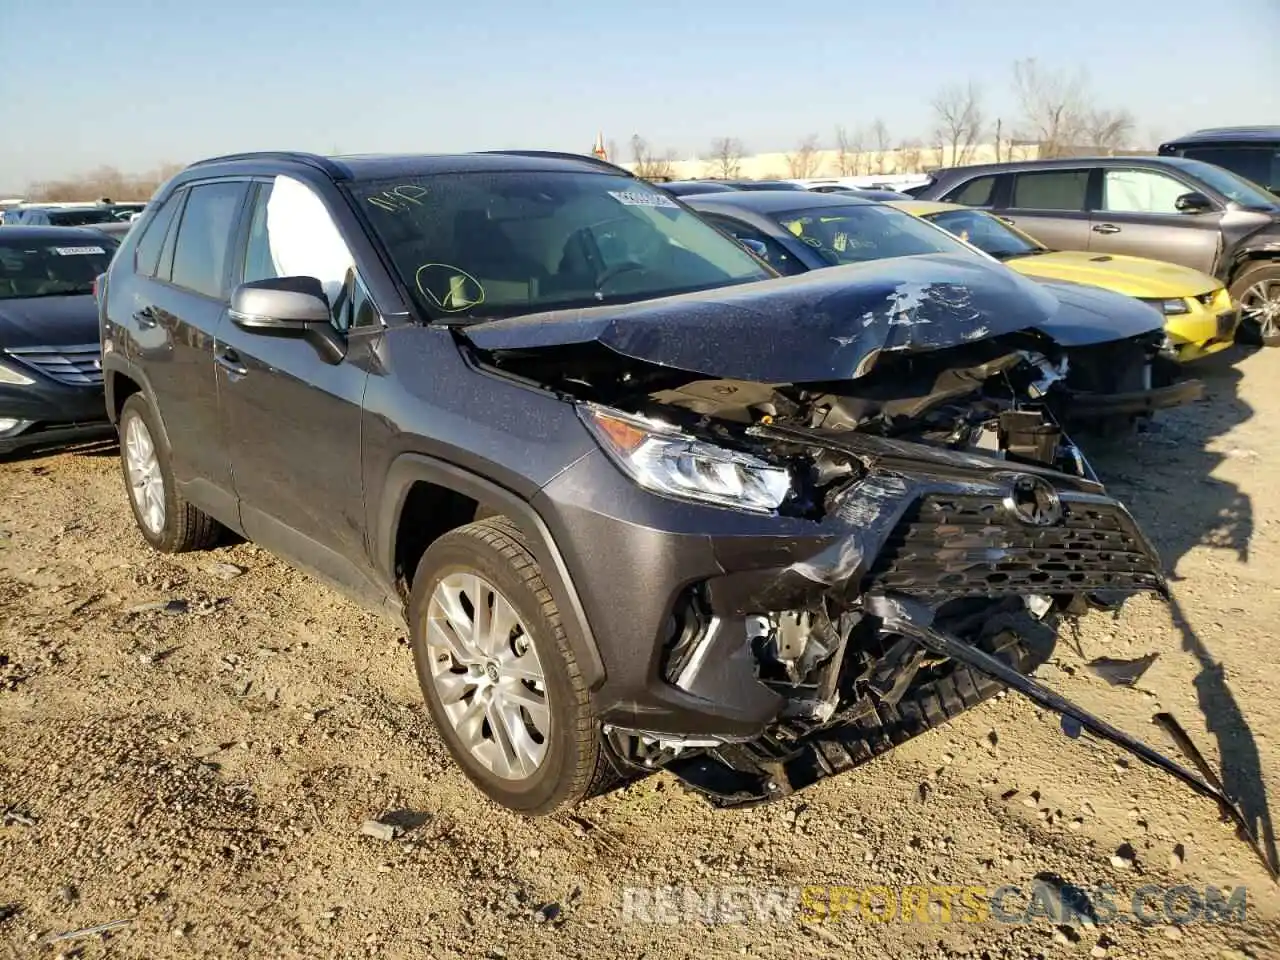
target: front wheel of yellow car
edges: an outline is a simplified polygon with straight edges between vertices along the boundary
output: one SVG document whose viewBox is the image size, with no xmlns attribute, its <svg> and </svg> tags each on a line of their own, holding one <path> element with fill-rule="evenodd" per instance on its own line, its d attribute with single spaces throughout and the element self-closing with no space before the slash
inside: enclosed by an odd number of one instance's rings
<svg viewBox="0 0 1280 960">
<path fill-rule="evenodd" d="M 1275 346 L 1280 346 L 1280 263 L 1265 261 L 1250 267 L 1237 276 L 1230 288 L 1231 299 L 1240 304 L 1241 318 L 1237 339 L 1242 342 Z"/>
</svg>

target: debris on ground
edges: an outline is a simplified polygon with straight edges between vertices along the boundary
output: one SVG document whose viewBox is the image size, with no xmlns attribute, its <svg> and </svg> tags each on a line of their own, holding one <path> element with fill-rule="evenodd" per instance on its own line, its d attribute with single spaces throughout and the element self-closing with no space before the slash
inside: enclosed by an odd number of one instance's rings
<svg viewBox="0 0 1280 960">
<path fill-rule="evenodd" d="M 1086 664 L 1087 669 L 1112 686 L 1133 686 L 1158 659 L 1159 653 L 1151 653 L 1139 658 L 1129 659 L 1117 659 L 1105 657 L 1094 659 Z"/>
</svg>

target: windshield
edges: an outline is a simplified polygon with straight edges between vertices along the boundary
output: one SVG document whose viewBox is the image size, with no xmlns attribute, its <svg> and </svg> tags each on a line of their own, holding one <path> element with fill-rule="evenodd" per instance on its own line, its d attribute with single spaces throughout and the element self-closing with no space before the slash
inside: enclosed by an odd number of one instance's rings
<svg viewBox="0 0 1280 960">
<path fill-rule="evenodd" d="M 557 308 L 646 299 L 769 278 L 774 275 L 739 246 L 654 187 L 617 175 L 571 172 L 488 172 L 435 175 L 355 184 L 353 190 L 402 279 L 431 317 L 490 318 Z"/>
<path fill-rule="evenodd" d="M 47 211 L 49 224 L 59 226 L 77 226 L 110 223 L 116 219 L 112 211 L 103 209 Z"/>
<path fill-rule="evenodd" d="M 46 242 L 20 242 L 0 237 L 0 300 L 31 297 L 90 294 L 94 278 L 107 270 L 115 245 L 104 238 L 103 242 L 85 243 L 76 239 L 57 245 Z"/>
<path fill-rule="evenodd" d="M 1198 178 L 1232 201 L 1246 207 L 1272 207 L 1280 204 L 1280 198 L 1252 182 L 1230 171 L 1206 162 L 1181 158 L 1166 158 L 1168 162 Z"/>
<path fill-rule="evenodd" d="M 958 209 L 925 216 L 926 220 L 967 242 L 996 258 L 1002 260 L 1044 252 L 1045 248 L 988 213 L 971 209 Z"/>
<path fill-rule="evenodd" d="M 779 214 L 775 217 L 782 226 L 812 248 L 831 265 L 849 264 L 889 258 L 931 254 L 973 254 L 970 250 L 950 238 L 943 232 L 906 213 L 875 203 L 821 206 Z"/>
</svg>

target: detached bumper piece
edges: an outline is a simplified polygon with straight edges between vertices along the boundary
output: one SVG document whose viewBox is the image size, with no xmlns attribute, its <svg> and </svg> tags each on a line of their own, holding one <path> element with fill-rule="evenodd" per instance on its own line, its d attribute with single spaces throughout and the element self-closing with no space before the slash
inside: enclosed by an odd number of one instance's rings
<svg viewBox="0 0 1280 960">
<path fill-rule="evenodd" d="M 1091 420 L 1122 416 L 1137 416 L 1175 407 L 1198 400 L 1204 395 L 1204 384 L 1198 380 L 1185 380 L 1165 386 L 1147 390 L 1124 393 L 1100 394 L 1074 391 L 1065 402 L 1069 421 Z"/>
<path fill-rule="evenodd" d="M 798 719 L 776 722 L 764 736 L 747 742 L 727 744 L 677 758 L 665 767 L 718 808 L 746 807 L 775 800 L 832 776 L 854 769 L 916 736 L 940 726 L 995 695 L 1004 685 L 997 680 L 960 662 L 946 662 L 921 650 L 917 642 L 906 640 L 893 644 L 853 682 L 860 694 L 823 723 Z M 1047 659 L 1054 645 L 1053 631 L 1027 614 L 1021 600 L 1010 600 L 998 611 L 984 610 L 980 642 L 987 654 L 1018 674 L 1032 670 Z"/>
<path fill-rule="evenodd" d="M 904 598 L 878 596 L 867 599 L 868 612 L 882 621 L 885 629 L 913 639 L 930 652 L 965 665 L 1019 692 L 1041 706 L 1058 713 L 1063 719 L 1063 730 L 1073 737 L 1085 730 L 1122 748 L 1147 764 L 1169 773 L 1199 794 L 1216 802 L 1225 818 L 1233 822 L 1273 879 L 1280 882 L 1280 868 L 1270 860 L 1242 810 L 1227 794 L 1220 779 L 1172 715 L 1165 713 L 1155 716 L 1155 722 L 1167 731 L 1199 772 L 1194 771 L 1168 758 L 1143 742 L 1085 710 L 1051 689 L 1023 674 L 998 657 L 934 625 L 934 612 L 925 605 Z"/>
</svg>

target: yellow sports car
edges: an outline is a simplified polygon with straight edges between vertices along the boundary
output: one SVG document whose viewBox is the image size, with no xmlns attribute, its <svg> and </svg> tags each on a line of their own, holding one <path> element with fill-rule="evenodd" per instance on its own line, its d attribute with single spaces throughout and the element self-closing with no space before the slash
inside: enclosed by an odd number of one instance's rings
<svg viewBox="0 0 1280 960">
<path fill-rule="evenodd" d="M 1027 277 L 1069 281 L 1094 285 L 1146 301 L 1161 310 L 1166 315 L 1166 331 L 1180 360 L 1187 361 L 1223 350 L 1233 342 L 1240 314 L 1221 281 L 1194 269 L 1145 258 L 1074 251 L 1052 251 L 992 213 L 955 204 L 929 201 L 896 200 L 886 203 L 944 229 L 1003 262 Z"/>
</svg>

